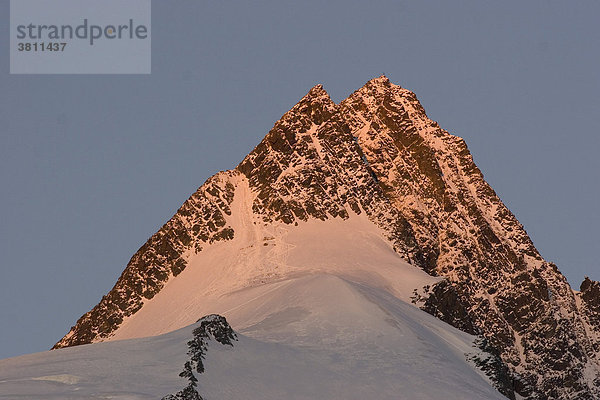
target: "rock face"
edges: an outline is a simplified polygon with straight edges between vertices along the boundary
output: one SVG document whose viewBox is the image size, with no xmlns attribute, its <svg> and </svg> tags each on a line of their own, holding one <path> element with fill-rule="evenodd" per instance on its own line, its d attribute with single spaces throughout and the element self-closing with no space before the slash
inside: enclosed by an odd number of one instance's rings
<svg viewBox="0 0 600 400">
<path fill-rule="evenodd" d="M 600 282 L 594 281 L 586 277 L 580 286 L 580 292 L 576 294 L 577 304 L 584 320 L 586 324 L 586 332 L 591 342 L 591 351 L 595 356 L 591 357 L 595 365 L 600 364 L 598 357 L 600 353 Z M 600 375 L 596 374 L 593 378 L 596 387 L 600 387 Z"/>
<path fill-rule="evenodd" d="M 508 369 L 515 393 L 530 399 L 587 399 L 600 397 L 597 354 L 600 325 L 599 287 L 597 283 L 583 282 L 581 293 L 576 296 L 557 267 L 542 258 L 521 225 L 485 181 L 462 138 L 451 135 L 429 119 L 414 94 L 381 77 L 372 80 L 339 104 L 334 103 L 320 85 L 316 86 L 295 106 L 280 119 L 262 141 L 234 170 L 220 173 L 209 179 L 180 209 L 133 257 L 115 286 L 94 309 L 87 313 L 55 347 L 63 347 L 108 339 L 125 318 L 136 312 L 170 280 L 186 267 L 187 257 L 216 241 L 232 239 L 236 232 L 225 222 L 235 195 L 231 181 L 241 174 L 246 177 L 255 196 L 251 209 L 266 225 L 275 221 L 291 224 L 311 219 L 348 218 L 350 213 L 365 214 L 383 230 L 396 251 L 408 261 L 430 273 L 447 279 L 430 289 L 422 305 L 425 310 L 460 329 L 482 336 Z"/>
<path fill-rule="evenodd" d="M 596 281 L 592 281 L 587 276 L 580 286 L 580 293 L 577 294 L 581 300 L 581 304 L 585 314 L 586 319 L 590 322 L 590 325 L 596 328 L 600 328 L 600 283 Z"/>
<path fill-rule="evenodd" d="M 586 323 L 578 312 L 573 291 L 556 266 L 543 260 L 520 223 L 499 199 L 476 166 L 463 139 L 449 134 L 428 118 L 415 95 L 382 77 L 371 81 L 341 103 L 341 110 L 387 197 L 409 222 L 427 262 L 425 267 L 430 273 L 446 277 L 448 283 L 433 292 L 424 309 L 457 327 L 483 336 L 500 351 L 503 360 L 514 374 L 516 391 L 522 396 L 532 398 L 591 398 L 599 396 L 598 387 L 589 387 L 585 377 L 597 375 L 597 368 L 586 330 Z"/>
</svg>

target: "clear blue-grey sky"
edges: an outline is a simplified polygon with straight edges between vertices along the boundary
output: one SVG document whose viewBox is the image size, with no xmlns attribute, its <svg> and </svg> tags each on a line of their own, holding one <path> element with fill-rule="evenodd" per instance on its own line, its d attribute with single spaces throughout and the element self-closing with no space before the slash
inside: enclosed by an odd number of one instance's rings
<svg viewBox="0 0 600 400">
<path fill-rule="evenodd" d="M 599 237 L 600 63 L 600 3 L 596 1 L 368 1 L 267 1 L 245 2 L 154 1 L 152 7 L 152 74 L 147 76 L 8 75 L 9 0 L 0 0 L 0 182 L 0 358 L 48 349 L 111 288 L 133 253 L 175 212 L 184 200 L 214 172 L 234 167 L 264 136 L 276 120 L 317 83 L 322 83 L 336 102 L 383 72 L 394 82 L 415 91 L 430 116 L 450 132 L 465 138 L 487 180 L 521 221 L 546 259 L 556 262 L 576 289 L 585 274 L 600 280 L 600 265 L 596 251 Z"/>
</svg>

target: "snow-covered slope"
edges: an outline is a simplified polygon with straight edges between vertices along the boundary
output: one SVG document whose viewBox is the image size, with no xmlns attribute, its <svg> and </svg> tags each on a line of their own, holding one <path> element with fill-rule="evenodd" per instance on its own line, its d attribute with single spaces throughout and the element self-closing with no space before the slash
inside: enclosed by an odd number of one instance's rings
<svg viewBox="0 0 600 400">
<path fill-rule="evenodd" d="M 232 240 L 216 242 L 207 246 L 200 252 L 188 255 L 188 267 L 174 279 L 170 280 L 160 292 L 145 304 L 141 310 L 126 319 L 110 339 L 125 339 L 165 333 L 190 324 L 208 313 L 218 313 L 229 317 L 228 309 L 242 306 L 236 303 L 240 296 L 230 299 L 230 293 L 267 282 L 278 282 L 293 276 L 326 273 L 356 282 L 382 288 L 404 301 L 409 301 L 415 289 L 440 281 L 416 267 L 408 264 L 396 253 L 379 228 L 363 214 L 357 215 L 350 210 L 348 219 L 311 220 L 293 225 L 277 222 L 266 224 L 252 212 L 253 195 L 244 176 L 238 176 L 231 180 L 235 187 L 230 216 L 226 217 L 227 223 L 237 233 Z M 234 317 L 233 322 L 237 327 L 241 321 Z M 265 289 L 256 289 L 257 296 Z"/>
<path fill-rule="evenodd" d="M 205 373 L 199 375 L 198 391 L 206 399 L 291 399 L 463 399 L 504 399 L 466 359 L 465 353 L 476 353 L 472 337 L 427 314 L 393 295 L 393 290 L 366 278 L 359 283 L 348 277 L 322 272 L 314 273 L 236 291 L 205 307 L 224 314 L 239 335 L 232 348 L 210 341 L 205 361 Z M 178 376 L 187 357 L 187 342 L 192 336 L 193 325 L 161 336 L 91 344 L 24 356 L 0 361 L 0 399 L 158 399 L 185 386 L 186 380 Z"/>
</svg>

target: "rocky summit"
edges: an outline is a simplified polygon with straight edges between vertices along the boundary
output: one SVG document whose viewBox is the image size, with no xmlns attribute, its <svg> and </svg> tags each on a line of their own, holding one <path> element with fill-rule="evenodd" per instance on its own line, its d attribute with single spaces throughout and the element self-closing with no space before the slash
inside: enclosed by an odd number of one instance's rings
<svg viewBox="0 0 600 400">
<path fill-rule="evenodd" d="M 112 290 L 90 311 L 82 316 L 55 348 L 117 339 L 127 322 L 143 317 L 144 309 L 204 251 L 241 236 L 241 226 L 286 229 L 312 221 L 349 221 L 358 214 L 376 226 L 396 253 L 406 261 L 436 278 L 432 284 L 415 288 L 413 302 L 428 313 L 468 333 L 480 336 L 487 353 L 495 355 L 493 375 L 501 370 L 503 378 L 497 382 L 499 390 L 508 398 L 547 399 L 600 399 L 600 299 L 600 285 L 586 278 L 579 292 L 574 292 L 556 266 L 542 258 L 524 229 L 483 178 L 462 138 L 450 134 L 429 118 L 414 93 L 395 85 L 384 76 L 371 80 L 339 104 L 334 103 L 321 85 L 317 85 L 277 122 L 256 148 L 234 169 L 213 175 L 183 204 L 174 216 L 135 253 Z M 253 272 L 228 276 L 234 289 L 281 280 L 289 269 L 283 258 L 272 257 Z M 251 216 L 242 218 L 238 215 L 241 203 L 247 204 Z M 219 287 L 221 276 L 212 277 L 207 286 Z M 263 234 L 262 241 L 267 248 L 272 238 Z"/>
</svg>

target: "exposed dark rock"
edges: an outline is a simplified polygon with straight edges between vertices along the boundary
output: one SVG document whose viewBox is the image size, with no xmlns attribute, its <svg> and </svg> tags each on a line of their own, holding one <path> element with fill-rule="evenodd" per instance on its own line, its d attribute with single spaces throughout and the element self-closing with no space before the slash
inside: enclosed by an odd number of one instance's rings
<svg viewBox="0 0 600 400">
<path fill-rule="evenodd" d="M 211 314 L 198 320 L 201 325 L 193 330 L 193 338 L 187 342 L 188 349 L 189 360 L 185 362 L 183 370 L 178 376 L 185 378 L 189 381 L 187 386 L 177 393 L 164 396 L 161 400 L 203 400 L 197 389 L 199 379 L 195 376 L 194 371 L 199 374 L 204 373 L 205 370 L 203 362 L 208 348 L 209 341 L 214 340 L 219 343 L 225 345 L 233 346 L 233 341 L 237 341 L 237 336 L 224 317 L 215 314 Z"/>
<path fill-rule="evenodd" d="M 473 326 L 466 307 L 469 304 L 463 299 L 461 299 L 455 287 L 450 284 L 447 280 L 444 280 L 434 286 L 428 293 L 424 303 L 421 308 L 432 315 L 453 326 L 470 334 L 476 335 L 480 332 Z"/>
<path fill-rule="evenodd" d="M 597 360 L 600 352 L 600 283 L 589 278 L 585 277 L 584 281 L 580 284 L 580 292 L 576 294 L 580 300 L 580 310 L 583 318 L 588 324 L 592 337 L 590 343 L 590 345 L 596 355 L 595 359 Z M 599 387 L 600 385 L 600 376 L 597 378 Z"/>
<path fill-rule="evenodd" d="M 475 347 L 479 349 L 481 353 L 468 354 L 467 359 L 471 361 L 486 374 L 498 391 L 511 400 L 515 400 L 515 393 L 514 389 L 515 385 L 514 380 L 507 365 L 502 360 L 500 356 L 500 352 L 494 347 L 487 340 L 479 337 L 475 342 Z"/>
<path fill-rule="evenodd" d="M 580 295 L 586 306 L 590 311 L 596 313 L 600 313 L 600 283 L 596 281 L 592 281 L 589 277 L 585 277 L 584 281 L 580 284 Z"/>
</svg>

